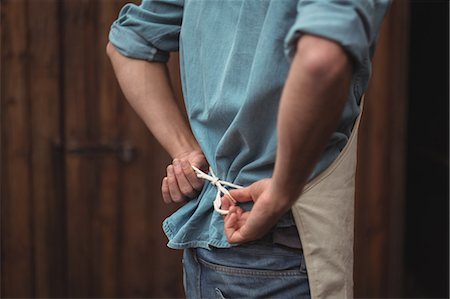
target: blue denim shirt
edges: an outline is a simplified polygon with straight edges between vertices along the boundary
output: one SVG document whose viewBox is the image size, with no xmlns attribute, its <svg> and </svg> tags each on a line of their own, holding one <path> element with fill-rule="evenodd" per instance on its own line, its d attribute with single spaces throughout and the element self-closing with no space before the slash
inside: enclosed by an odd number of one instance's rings
<svg viewBox="0 0 450 299">
<path fill-rule="evenodd" d="M 328 166 L 335 159 L 347 142 L 354 122 L 359 112 L 359 101 L 368 84 L 371 73 L 371 62 L 380 25 L 388 5 L 388 0 L 160 0 L 144 0 L 140 6 L 129 4 L 123 7 L 118 18 L 112 25 L 109 37 L 112 44 L 125 56 L 149 61 L 166 62 L 170 52 L 179 50 L 183 93 L 191 128 L 212 168 L 220 179 L 246 186 L 258 180 L 272 176 L 277 145 L 276 122 L 279 101 L 298 39 L 304 33 L 323 37 L 337 42 L 347 51 L 353 62 L 354 72 L 347 100 L 339 125 L 331 137 L 325 150 L 310 177 L 314 177 Z M 168 246 L 174 248 L 199 247 L 230 247 L 224 234 L 222 216 L 214 212 L 212 203 L 216 194 L 216 187 L 206 183 L 199 196 L 186 204 L 164 221 L 163 227 L 169 239 Z M 295 224 L 289 212 L 277 223 L 280 228 Z"/>
</svg>

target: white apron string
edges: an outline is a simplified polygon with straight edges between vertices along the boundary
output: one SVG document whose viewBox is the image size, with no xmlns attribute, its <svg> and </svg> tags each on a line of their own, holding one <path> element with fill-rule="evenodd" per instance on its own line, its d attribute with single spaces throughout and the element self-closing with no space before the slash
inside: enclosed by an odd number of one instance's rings
<svg viewBox="0 0 450 299">
<path fill-rule="evenodd" d="M 193 170 L 195 171 L 198 178 L 209 181 L 211 184 L 217 188 L 217 192 L 216 197 L 213 204 L 215 211 L 224 216 L 228 214 L 228 210 L 221 209 L 221 194 L 228 195 L 228 196 L 235 205 L 237 201 L 231 196 L 228 190 L 223 186 L 226 186 L 237 189 L 244 187 L 234 184 L 230 183 L 226 181 L 220 180 L 214 173 L 211 167 L 209 167 L 210 176 L 196 167 L 192 166 Z"/>
</svg>

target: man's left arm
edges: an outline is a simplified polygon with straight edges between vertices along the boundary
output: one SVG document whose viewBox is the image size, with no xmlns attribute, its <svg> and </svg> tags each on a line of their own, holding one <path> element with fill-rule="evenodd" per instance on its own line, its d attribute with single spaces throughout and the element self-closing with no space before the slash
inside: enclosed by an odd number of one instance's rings
<svg viewBox="0 0 450 299">
<path fill-rule="evenodd" d="M 282 95 L 278 115 L 278 145 L 274 173 L 272 178 L 259 181 L 243 189 L 232 190 L 231 194 L 238 202 L 251 201 L 256 202 L 250 212 L 246 212 L 237 206 L 229 205 L 227 200 L 223 200 L 224 208 L 228 207 L 230 212 L 225 218 L 225 232 L 230 243 L 240 243 L 258 239 L 267 233 L 276 223 L 283 214 L 287 212 L 299 196 L 312 170 L 324 149 L 332 133 L 338 125 L 341 114 L 348 95 L 352 74 L 352 64 L 348 55 L 338 43 L 327 39 L 310 35 L 305 35 L 298 40 L 297 48 Z"/>
</svg>

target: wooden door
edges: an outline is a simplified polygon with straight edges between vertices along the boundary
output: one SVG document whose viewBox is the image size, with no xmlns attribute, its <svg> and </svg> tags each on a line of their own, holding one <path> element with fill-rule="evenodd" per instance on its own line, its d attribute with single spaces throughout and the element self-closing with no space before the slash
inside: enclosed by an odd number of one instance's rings
<svg viewBox="0 0 450 299">
<path fill-rule="evenodd" d="M 392 4 L 382 26 L 373 63 L 373 76 L 368 89 L 359 135 L 357 181 L 355 216 L 355 268 L 354 266 L 355 297 L 374 298 L 403 297 L 403 255 L 405 174 L 406 152 L 406 115 L 408 99 L 407 95 L 409 34 L 409 2 L 405 0 L 395 0 Z"/>
<path fill-rule="evenodd" d="M 2 44 L 6 46 L 2 52 L 2 247 L 2 297 L 183 297 L 182 285 L 181 252 L 166 248 L 167 240 L 162 231 L 161 221 L 177 207 L 167 207 L 162 202 L 159 190 L 165 168 L 170 159 L 128 105 L 121 94 L 105 52 L 109 27 L 126 1 L 56 0 L 2 0 Z M 170 67 L 174 85 L 179 85 L 177 54 L 172 57 Z"/>
<path fill-rule="evenodd" d="M 105 55 L 105 48 L 110 25 L 126 1 L 64 1 L 62 12 L 62 37 L 64 64 L 63 99 L 65 154 L 65 168 L 67 228 L 67 250 L 68 295 L 79 297 L 113 297 L 118 295 L 125 297 L 139 297 L 180 296 L 181 266 L 179 252 L 171 251 L 166 248 L 166 239 L 161 230 L 161 222 L 170 212 L 162 203 L 159 190 L 165 167 L 171 161 L 125 101 L 116 83 L 110 64 Z"/>
</svg>

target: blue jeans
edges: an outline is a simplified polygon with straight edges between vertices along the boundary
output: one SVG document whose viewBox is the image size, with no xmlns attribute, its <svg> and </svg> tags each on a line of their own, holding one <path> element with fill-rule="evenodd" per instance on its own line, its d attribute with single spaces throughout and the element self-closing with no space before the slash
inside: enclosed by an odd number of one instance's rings
<svg viewBox="0 0 450 299">
<path fill-rule="evenodd" d="M 269 242 L 255 242 L 225 249 L 213 248 L 209 250 L 201 248 L 193 248 L 185 249 L 183 258 L 184 272 L 184 282 L 186 297 L 194 299 L 207 298 L 310 298 L 309 287 L 305 263 L 302 251 Z"/>
</svg>

